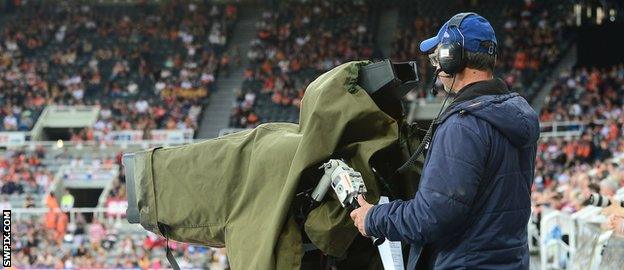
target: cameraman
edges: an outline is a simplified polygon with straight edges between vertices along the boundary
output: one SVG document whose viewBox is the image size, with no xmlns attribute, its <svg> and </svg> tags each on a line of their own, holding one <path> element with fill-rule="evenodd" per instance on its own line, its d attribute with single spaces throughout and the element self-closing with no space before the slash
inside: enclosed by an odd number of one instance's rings
<svg viewBox="0 0 624 270">
<path fill-rule="evenodd" d="M 502 80 L 493 77 L 496 55 L 497 40 L 493 29 L 487 20 L 475 13 L 456 15 L 440 29 L 437 35 L 422 42 L 419 49 L 423 52 L 432 52 L 430 59 L 448 94 L 456 95 L 454 101 L 436 121 L 437 128 L 427 154 L 418 191 L 414 198 L 408 201 L 399 200 L 380 205 L 370 205 L 360 195 L 359 200 L 360 207 L 352 212 L 351 216 L 356 226 L 363 235 L 383 237 L 393 241 L 404 241 L 412 244 L 407 269 L 529 269 L 529 260 L 527 228 L 531 210 L 530 198 L 539 129 L 538 116 L 523 97 L 511 92 Z"/>
</svg>

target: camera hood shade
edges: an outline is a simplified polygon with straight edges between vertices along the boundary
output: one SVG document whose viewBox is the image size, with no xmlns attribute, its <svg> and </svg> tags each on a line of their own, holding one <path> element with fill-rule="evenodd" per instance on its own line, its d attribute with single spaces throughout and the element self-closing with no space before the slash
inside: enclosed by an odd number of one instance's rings
<svg viewBox="0 0 624 270">
<path fill-rule="evenodd" d="M 366 91 L 352 91 L 357 80 L 359 66 L 369 62 L 349 62 L 324 73 L 309 85 L 303 98 L 299 124 L 287 123 L 266 123 L 255 128 L 198 143 L 177 147 L 155 148 L 123 157 L 128 177 L 135 178 L 126 182 L 130 193 L 135 186 L 136 205 L 129 205 L 128 218 L 136 221 L 135 213 L 139 214 L 138 220 L 145 229 L 177 241 L 220 247 L 226 245 L 232 269 L 247 268 L 252 261 L 255 269 L 290 269 L 300 264 L 303 255 L 302 228 L 315 247 L 327 254 L 338 257 L 347 255 L 347 250 L 358 234 L 347 212 L 333 196 L 328 196 L 309 213 L 303 226 L 298 226 L 291 211 L 297 194 L 307 187 L 314 187 L 320 179 L 315 173 L 322 162 L 338 156 L 362 175 L 367 189 L 367 199 L 374 203 L 379 199 L 380 188 L 369 166 L 372 156 L 395 145 L 399 136 L 398 126 L 395 120 L 379 109 Z M 401 195 L 412 186 L 415 175 L 394 179 L 393 185 Z M 167 225 L 167 232 L 160 231 L 159 225 Z M 371 254 L 375 254 L 374 246 L 370 244 Z M 359 256 L 356 252 L 347 256 Z"/>
</svg>

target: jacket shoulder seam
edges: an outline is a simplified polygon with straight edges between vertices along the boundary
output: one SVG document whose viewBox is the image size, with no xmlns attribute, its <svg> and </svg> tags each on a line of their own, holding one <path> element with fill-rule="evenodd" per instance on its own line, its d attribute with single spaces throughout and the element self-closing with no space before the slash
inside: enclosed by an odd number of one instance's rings
<svg viewBox="0 0 624 270">
<path fill-rule="evenodd" d="M 446 124 L 452 125 L 456 125 L 462 127 L 467 130 L 474 134 L 474 136 L 480 140 L 483 145 L 488 146 L 490 146 L 489 145 L 479 133 L 479 132 L 475 131 L 473 127 L 467 125 L 457 120 L 453 120 L 456 118 L 460 118 L 457 116 L 450 116 L 448 120 L 451 120 Z M 475 119 L 475 121 L 479 122 L 482 121 L 489 125 L 491 125 L 485 121 L 484 121 L 472 115 L 467 115 L 463 117 L 471 117 Z M 449 127 L 444 127 L 447 128 Z"/>
</svg>

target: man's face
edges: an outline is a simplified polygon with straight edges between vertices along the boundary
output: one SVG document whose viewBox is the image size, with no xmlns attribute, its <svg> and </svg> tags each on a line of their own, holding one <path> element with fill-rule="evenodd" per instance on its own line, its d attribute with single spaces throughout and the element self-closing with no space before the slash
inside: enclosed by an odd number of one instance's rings
<svg viewBox="0 0 624 270">
<path fill-rule="evenodd" d="M 454 79 L 450 75 L 443 71 L 442 70 L 439 74 L 438 78 L 442 83 L 446 92 L 448 92 L 452 91 L 451 87 Z M 436 70 L 440 69 L 439 61 L 438 57 L 439 47 L 437 47 L 433 53 L 429 54 L 429 59 L 431 64 Z"/>
</svg>

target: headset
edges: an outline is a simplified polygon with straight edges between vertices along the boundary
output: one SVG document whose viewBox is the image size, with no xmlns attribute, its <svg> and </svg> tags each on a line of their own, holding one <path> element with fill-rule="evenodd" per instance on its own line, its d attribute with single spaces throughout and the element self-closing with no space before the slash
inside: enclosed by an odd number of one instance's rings
<svg viewBox="0 0 624 270">
<path fill-rule="evenodd" d="M 473 12 L 466 12 L 454 15 L 449 21 L 446 32 L 441 40 L 437 54 L 439 63 L 439 67 L 434 73 L 434 77 L 431 90 L 430 91 L 434 96 L 437 95 L 437 89 L 434 88 L 438 77 L 453 78 L 451 89 L 455 81 L 455 74 L 463 70 L 465 66 L 464 51 L 464 37 L 460 29 L 460 25 L 465 18 L 471 15 L 478 15 Z M 430 124 L 428 129 L 422 141 L 416 150 L 404 164 L 395 171 L 391 178 L 398 173 L 402 173 L 414 165 L 417 159 L 424 150 L 429 148 L 432 139 L 434 126 L 441 115 L 449 98 L 451 95 L 451 91 L 447 91 L 446 96 L 437 115 Z M 449 75 L 439 75 L 443 71 Z M 456 37 L 461 36 L 461 41 L 462 42 Z"/>
<path fill-rule="evenodd" d="M 460 29 L 461 24 L 465 18 L 471 15 L 478 15 L 473 12 L 458 13 L 450 19 L 445 33 L 440 43 L 437 56 L 439 62 L 440 70 L 452 76 L 464 69 L 465 65 L 464 50 L 464 37 Z"/>
<path fill-rule="evenodd" d="M 465 41 L 464 36 L 460 29 L 461 24 L 466 17 L 473 15 L 478 16 L 478 14 L 473 12 L 467 12 L 454 15 L 449 21 L 445 32 L 439 44 L 437 55 L 439 67 L 434 73 L 434 78 L 430 92 L 435 96 L 437 95 L 437 89 L 434 87 L 438 77 L 453 78 L 450 88 L 452 89 L 456 79 L 455 75 L 463 70 L 466 66 L 466 62 L 464 50 Z M 391 178 L 396 174 L 404 172 L 415 164 L 416 160 L 424 150 L 429 148 L 434 132 L 434 127 L 442 113 L 448 100 L 451 95 L 451 91 L 446 91 L 446 96 L 438 113 L 431 123 L 422 141 L 416 150 L 404 164 L 395 171 Z M 496 55 L 496 45 L 490 43 L 488 47 L 488 54 Z M 443 70 L 447 75 L 439 75 Z"/>
</svg>

